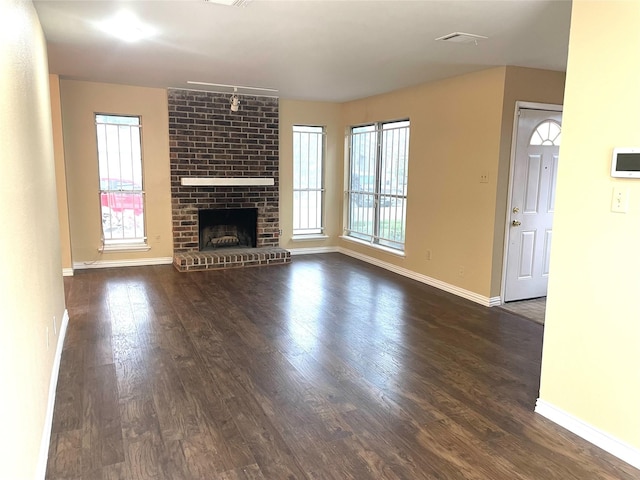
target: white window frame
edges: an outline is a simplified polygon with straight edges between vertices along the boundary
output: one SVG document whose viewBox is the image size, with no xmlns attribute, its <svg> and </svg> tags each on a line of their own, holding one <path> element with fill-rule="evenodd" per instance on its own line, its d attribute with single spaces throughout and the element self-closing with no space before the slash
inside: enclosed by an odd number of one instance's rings
<svg viewBox="0 0 640 480">
<path fill-rule="evenodd" d="M 140 116 L 103 113 L 94 114 L 97 147 L 98 179 L 98 194 L 101 222 L 101 245 L 98 251 L 145 251 L 151 249 L 147 243 L 146 226 L 146 211 L 144 185 L 142 141 L 142 121 Z"/>
<path fill-rule="evenodd" d="M 410 119 L 379 122 L 350 127 L 347 135 L 349 176 L 347 189 L 345 193 L 347 207 L 346 224 L 344 228 L 345 238 L 367 243 L 372 246 L 399 254 L 404 254 L 406 235 L 406 217 L 409 150 Z M 393 158 L 404 158 L 404 164 L 397 163 L 396 168 L 390 171 L 387 164 Z M 388 209 L 384 212 L 387 218 L 383 218 L 383 208 Z M 396 133 L 401 134 L 398 142 Z M 359 162 L 356 166 L 356 156 Z M 392 221 L 396 226 L 391 227 Z"/>
<path fill-rule="evenodd" d="M 292 143 L 293 151 L 292 159 L 293 169 L 293 240 L 309 240 L 321 238 L 326 238 L 325 231 L 324 210 L 324 177 L 326 142 L 326 130 L 324 126 L 314 125 L 292 125 L 293 135 Z M 315 175 L 308 175 L 304 179 L 300 174 L 303 162 L 306 162 L 306 169 L 308 173 L 312 167 Z M 306 197 L 307 201 L 303 202 L 302 197 Z M 315 196 L 315 202 L 309 202 Z M 303 149 L 306 144 L 306 151 Z"/>
</svg>

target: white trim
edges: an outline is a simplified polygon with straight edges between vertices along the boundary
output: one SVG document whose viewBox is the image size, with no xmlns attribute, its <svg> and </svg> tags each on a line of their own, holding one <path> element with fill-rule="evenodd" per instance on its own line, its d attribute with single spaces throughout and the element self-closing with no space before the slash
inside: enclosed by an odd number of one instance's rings
<svg viewBox="0 0 640 480">
<path fill-rule="evenodd" d="M 496 297 L 490 298 L 441 281 L 386 262 L 353 251 L 345 248 L 339 247 L 338 252 L 380 267 L 393 272 L 439 289 L 482 305 L 487 307 L 496 305 Z"/>
<path fill-rule="evenodd" d="M 502 300 L 500 296 L 495 296 L 497 297 L 489 297 L 489 302 L 488 306 L 491 307 L 500 306 L 503 304 Z"/>
<path fill-rule="evenodd" d="M 171 264 L 173 263 L 173 257 L 158 257 L 156 258 L 133 259 L 121 260 L 98 260 L 90 262 L 74 262 L 74 269 L 82 269 L 105 268 L 117 267 L 140 266 L 152 265 Z"/>
<path fill-rule="evenodd" d="M 369 247 L 400 257 L 406 257 L 405 251 L 395 249 L 385 246 L 377 244 L 353 237 L 345 235 L 342 235 L 338 237 L 344 240 L 368 247 Z"/>
<path fill-rule="evenodd" d="M 69 321 L 68 311 L 65 308 L 60 327 L 55 355 L 51 373 L 48 397 L 48 401 L 45 419 L 45 423 L 42 435 L 36 475 L 37 479 L 45 479 L 52 426 L 56 391 L 63 346 Z"/>
<path fill-rule="evenodd" d="M 291 237 L 291 241 L 297 242 L 302 241 L 302 242 L 307 241 L 312 241 L 325 240 L 329 238 L 329 236 L 328 235 L 320 234 L 311 234 L 307 235 L 295 235 Z"/>
<path fill-rule="evenodd" d="M 548 111 L 563 112 L 563 104 L 551 104 L 535 102 L 520 101 L 516 101 L 516 109 L 522 109 L 537 110 Z"/>
<path fill-rule="evenodd" d="M 64 268 L 63 267 L 62 272 L 63 277 L 69 276 L 73 276 L 74 275 L 74 271 L 73 268 Z"/>
<path fill-rule="evenodd" d="M 307 248 L 292 248 L 294 249 L 289 248 L 290 253 L 292 256 L 301 255 L 311 254 L 332 253 L 339 253 L 338 247 L 309 247 Z"/>
<path fill-rule="evenodd" d="M 260 177 L 220 177 L 216 178 L 210 177 L 181 177 L 181 186 L 274 186 L 274 178 Z"/>
<path fill-rule="evenodd" d="M 636 468 L 640 468 L 640 449 L 634 447 L 589 424 L 559 408 L 539 398 L 536 403 L 535 412 L 577 435 Z"/>
<path fill-rule="evenodd" d="M 142 251 L 148 251 L 152 248 L 146 243 L 108 243 L 110 244 L 105 244 L 98 248 L 98 251 L 102 253 L 131 252 Z"/>
<path fill-rule="evenodd" d="M 512 200 L 514 175 L 514 168 L 516 152 L 519 121 L 519 113 L 521 109 L 563 112 L 563 105 L 539 103 L 535 102 L 516 101 L 512 131 L 509 171 L 508 186 L 508 193 L 505 214 L 505 228 L 503 242 L 502 278 L 501 280 L 500 301 L 499 305 L 503 303 L 504 294 L 506 286 L 507 261 L 509 244 L 509 238 L 511 214 L 510 208 Z"/>
</svg>

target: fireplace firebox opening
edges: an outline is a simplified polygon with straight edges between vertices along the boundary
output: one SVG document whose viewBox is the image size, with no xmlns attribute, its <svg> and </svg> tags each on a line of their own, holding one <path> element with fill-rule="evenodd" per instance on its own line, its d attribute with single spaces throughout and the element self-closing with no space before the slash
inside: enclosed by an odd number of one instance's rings
<svg viewBox="0 0 640 480">
<path fill-rule="evenodd" d="M 200 209 L 198 212 L 199 250 L 203 251 L 231 247 L 257 248 L 257 226 L 258 208 L 244 208 L 242 209 Z"/>
</svg>

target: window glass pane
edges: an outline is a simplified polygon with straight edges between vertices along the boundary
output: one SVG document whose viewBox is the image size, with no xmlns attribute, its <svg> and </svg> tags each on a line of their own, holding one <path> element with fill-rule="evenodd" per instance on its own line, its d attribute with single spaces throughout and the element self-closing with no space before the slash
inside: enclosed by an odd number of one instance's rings
<svg viewBox="0 0 640 480">
<path fill-rule="evenodd" d="M 400 250 L 404 249 L 406 216 L 407 172 L 409 136 L 409 121 L 399 121 L 351 128 L 349 162 L 349 200 L 346 231 L 347 235 L 381 245 Z"/>
<path fill-rule="evenodd" d="M 293 182 L 293 235 L 317 234 L 322 233 L 323 227 L 322 213 L 323 197 L 323 167 L 324 145 L 324 127 L 312 126 L 293 126 L 293 171 L 294 175 Z"/>
<path fill-rule="evenodd" d="M 376 127 L 375 125 L 367 125 L 363 126 L 355 127 L 352 128 L 352 134 L 359 133 L 371 132 L 375 131 Z"/>
<path fill-rule="evenodd" d="M 535 146 L 543 145 L 558 146 L 560 145 L 561 137 L 561 129 L 560 125 L 553 121 L 547 120 L 539 125 L 533 133 L 530 140 L 530 145 Z"/>
<path fill-rule="evenodd" d="M 378 135 L 373 126 L 367 127 L 359 127 L 353 129 L 351 139 L 351 187 L 353 190 L 369 194 L 373 194 L 376 189 L 376 171 L 377 139 Z"/>
<path fill-rule="evenodd" d="M 128 131 L 129 135 L 128 142 L 130 146 L 131 158 L 130 164 L 132 169 L 131 171 L 132 185 L 133 189 L 141 189 L 143 184 L 142 175 L 142 163 L 141 140 L 141 132 L 140 128 L 129 128 Z M 123 134 L 127 134 L 123 132 Z"/>
<path fill-rule="evenodd" d="M 117 192 L 103 192 L 101 195 L 101 207 L 103 230 L 105 241 L 110 240 L 123 240 L 128 239 L 133 240 L 137 239 L 141 241 L 144 239 L 144 218 L 143 197 L 143 193 Z"/>
<path fill-rule="evenodd" d="M 410 123 L 408 120 L 406 121 L 392 122 L 384 123 L 382 126 L 383 129 L 402 128 L 404 128 L 409 127 Z"/>
<path fill-rule="evenodd" d="M 100 200 L 103 237 L 106 244 L 144 243 L 146 239 L 144 223 L 144 202 L 140 126 L 140 117 L 96 115 L 96 129 L 98 152 Z"/>
<path fill-rule="evenodd" d="M 135 116 L 122 116 L 102 115 L 98 114 L 100 115 L 96 115 L 96 123 L 105 124 L 111 124 L 134 125 L 140 125 L 140 118 Z"/>
<path fill-rule="evenodd" d="M 293 127 L 295 132 L 304 133 L 311 133 L 322 134 L 323 132 L 323 127 L 311 126 L 306 126 L 296 125 Z"/>
</svg>

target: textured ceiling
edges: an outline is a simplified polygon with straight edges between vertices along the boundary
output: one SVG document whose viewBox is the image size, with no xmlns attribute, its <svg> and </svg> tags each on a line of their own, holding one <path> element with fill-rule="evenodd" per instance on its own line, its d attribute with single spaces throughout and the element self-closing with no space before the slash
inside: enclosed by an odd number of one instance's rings
<svg viewBox="0 0 640 480">
<path fill-rule="evenodd" d="M 228 7 L 198 0 L 152 1 L 34 1 L 48 42 L 50 71 L 67 78 L 145 86 L 192 88 L 187 81 L 275 88 L 281 98 L 328 101 L 347 101 L 499 65 L 513 65 L 562 71 L 566 69 L 571 3 L 563 0 L 545 0 L 347 1 L 286 1 L 254 0 L 245 7 Z M 156 36 L 136 43 L 124 43 L 95 28 L 95 23 L 123 9 L 130 10 L 156 30 Z M 486 40 L 468 44 L 435 42 L 435 38 L 457 31 L 487 36 Z"/>
</svg>

